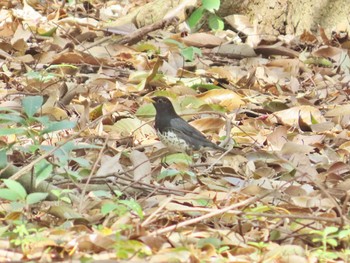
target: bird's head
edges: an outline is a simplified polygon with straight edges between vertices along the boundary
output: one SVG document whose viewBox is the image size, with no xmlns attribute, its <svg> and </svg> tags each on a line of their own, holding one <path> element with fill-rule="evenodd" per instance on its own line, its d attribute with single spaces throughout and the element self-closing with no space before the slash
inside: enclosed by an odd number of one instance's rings
<svg viewBox="0 0 350 263">
<path fill-rule="evenodd" d="M 156 104 L 159 105 L 172 105 L 171 101 L 167 98 L 162 96 L 156 96 L 158 97 L 154 97 L 153 96 L 152 101 L 155 106 Z"/>
<path fill-rule="evenodd" d="M 157 112 L 162 113 L 171 112 L 175 112 L 174 108 L 171 102 L 168 98 L 161 96 L 155 96 L 157 97 L 147 98 L 147 100 L 153 103 L 154 107 L 155 107 Z"/>
</svg>

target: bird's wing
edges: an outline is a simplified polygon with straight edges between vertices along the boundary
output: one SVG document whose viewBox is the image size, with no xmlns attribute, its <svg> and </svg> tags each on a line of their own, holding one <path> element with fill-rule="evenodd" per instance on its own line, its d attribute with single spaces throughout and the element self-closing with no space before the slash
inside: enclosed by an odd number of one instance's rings
<svg viewBox="0 0 350 263">
<path fill-rule="evenodd" d="M 196 138 L 200 140 L 208 140 L 204 135 L 188 123 L 184 120 L 181 118 L 175 118 L 171 119 L 171 127 L 180 127 L 178 128 L 180 132 L 188 136 L 190 136 Z"/>
<path fill-rule="evenodd" d="M 195 149 L 199 149 L 202 147 L 210 147 L 217 148 L 216 144 L 213 143 L 204 136 L 204 135 L 181 118 L 174 118 L 172 119 L 171 120 L 171 129 L 175 131 L 178 135 L 180 137 L 191 144 Z M 176 130 L 173 128 L 177 126 Z"/>
</svg>

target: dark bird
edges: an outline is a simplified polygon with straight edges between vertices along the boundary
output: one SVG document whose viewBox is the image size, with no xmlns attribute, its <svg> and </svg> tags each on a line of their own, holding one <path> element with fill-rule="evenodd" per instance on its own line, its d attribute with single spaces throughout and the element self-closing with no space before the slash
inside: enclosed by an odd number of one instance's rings
<svg viewBox="0 0 350 263">
<path fill-rule="evenodd" d="M 189 124 L 177 114 L 170 100 L 165 97 L 159 96 L 157 97 L 153 97 L 151 100 L 156 110 L 155 124 L 155 128 L 159 137 L 163 144 L 167 146 L 171 151 L 183 152 L 187 152 L 198 151 L 205 149 L 213 149 L 221 151 L 226 151 L 225 149 L 217 145 L 210 141 L 199 131 Z"/>
</svg>

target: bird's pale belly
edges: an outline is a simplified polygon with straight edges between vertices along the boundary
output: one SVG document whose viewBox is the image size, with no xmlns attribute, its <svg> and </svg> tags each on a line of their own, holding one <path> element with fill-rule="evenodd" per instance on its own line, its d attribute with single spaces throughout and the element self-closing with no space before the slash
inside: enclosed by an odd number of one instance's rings
<svg viewBox="0 0 350 263">
<path fill-rule="evenodd" d="M 174 133 L 170 131 L 162 133 L 161 134 L 158 130 L 157 132 L 158 136 L 162 143 L 169 148 L 170 151 L 177 152 L 186 152 L 191 151 L 191 147 L 182 139 L 180 138 Z"/>
</svg>

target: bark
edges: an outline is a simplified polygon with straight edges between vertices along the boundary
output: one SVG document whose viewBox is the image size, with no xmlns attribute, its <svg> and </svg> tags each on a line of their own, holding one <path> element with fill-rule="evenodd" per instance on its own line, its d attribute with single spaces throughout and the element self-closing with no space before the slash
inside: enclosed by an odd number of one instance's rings
<svg viewBox="0 0 350 263">
<path fill-rule="evenodd" d="M 219 12 L 220 16 L 225 16 L 235 14 L 241 14 L 249 16 L 251 22 L 257 24 L 262 33 L 275 35 L 286 34 L 294 34 L 301 35 L 305 29 L 312 32 L 317 32 L 319 25 L 325 29 L 328 34 L 333 30 L 337 30 L 350 31 L 349 20 L 350 6 L 348 0 L 318 0 L 314 1 L 306 0 L 248 0 L 242 1 L 222 0 Z"/>
</svg>

